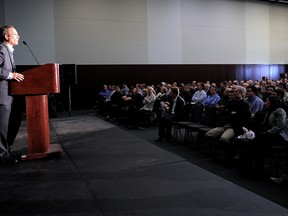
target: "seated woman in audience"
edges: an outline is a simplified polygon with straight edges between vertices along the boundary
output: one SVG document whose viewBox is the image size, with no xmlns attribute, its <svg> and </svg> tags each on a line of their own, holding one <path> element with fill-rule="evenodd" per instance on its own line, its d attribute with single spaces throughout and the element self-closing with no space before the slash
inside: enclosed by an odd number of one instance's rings
<svg viewBox="0 0 288 216">
<path fill-rule="evenodd" d="M 265 159 L 269 152 L 269 147 L 275 145 L 287 145 L 288 137 L 288 128 L 287 115 L 285 111 L 282 107 L 281 102 L 278 96 L 274 95 L 269 96 L 265 102 L 265 115 L 264 119 L 262 123 L 261 132 L 256 134 L 256 137 L 254 141 L 253 155 L 255 156 L 255 166 L 256 170 L 255 171 L 256 175 L 260 176 L 264 176 L 264 165 Z"/>
<path fill-rule="evenodd" d="M 153 110 L 154 105 L 156 98 L 155 93 L 154 95 L 154 90 L 150 85 L 149 87 L 148 85 L 147 90 L 145 97 L 144 96 L 143 102 L 144 106 L 140 108 L 140 110 L 152 112 Z"/>
<path fill-rule="evenodd" d="M 136 128 L 142 126 L 141 124 L 143 123 L 145 113 L 152 113 L 154 106 L 154 102 L 155 104 L 156 97 L 154 93 L 154 89 L 150 86 L 147 87 L 147 88 L 143 90 L 143 96 L 144 96 L 143 100 L 143 104 L 144 104 L 140 109 L 133 111 L 129 117 L 128 122 L 129 122 L 128 127 L 131 128 Z"/>
</svg>

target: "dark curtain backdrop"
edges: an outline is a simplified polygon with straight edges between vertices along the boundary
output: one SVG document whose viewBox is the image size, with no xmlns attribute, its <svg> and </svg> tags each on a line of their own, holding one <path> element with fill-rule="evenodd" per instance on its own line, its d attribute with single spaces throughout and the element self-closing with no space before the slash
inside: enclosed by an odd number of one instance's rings
<svg viewBox="0 0 288 216">
<path fill-rule="evenodd" d="M 274 80 L 278 80 L 281 73 L 287 71 L 288 65 L 281 65 L 275 64 L 271 65 L 257 64 L 227 64 L 189 65 L 178 64 L 176 65 L 154 65 L 149 64 L 145 65 L 76 65 L 75 69 L 77 72 L 77 84 L 69 83 L 70 79 L 64 78 L 62 68 L 60 64 L 61 93 L 59 95 L 55 95 L 59 109 L 67 109 L 68 86 L 70 85 L 71 92 L 71 101 L 72 109 L 88 109 L 92 108 L 99 92 L 104 84 L 112 84 L 122 86 L 123 82 L 129 85 L 134 85 L 137 83 L 143 83 L 156 85 L 162 81 L 171 83 L 175 81 L 179 83 L 191 83 L 193 80 L 205 82 L 208 80 L 217 84 L 221 81 L 228 80 L 247 80 L 251 79 L 256 80 L 261 80 L 262 75 Z M 17 66 L 19 72 L 27 70 L 35 66 L 27 65 Z M 70 70 L 68 74 L 74 74 Z"/>
</svg>

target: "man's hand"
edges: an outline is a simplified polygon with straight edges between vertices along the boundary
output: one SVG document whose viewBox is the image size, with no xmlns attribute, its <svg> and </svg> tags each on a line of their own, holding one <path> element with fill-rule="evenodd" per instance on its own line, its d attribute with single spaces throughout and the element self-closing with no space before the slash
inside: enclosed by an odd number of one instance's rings
<svg viewBox="0 0 288 216">
<path fill-rule="evenodd" d="M 11 78 L 19 82 L 20 82 L 24 80 L 24 75 L 20 73 L 14 72 L 13 73 L 13 78 Z"/>
</svg>

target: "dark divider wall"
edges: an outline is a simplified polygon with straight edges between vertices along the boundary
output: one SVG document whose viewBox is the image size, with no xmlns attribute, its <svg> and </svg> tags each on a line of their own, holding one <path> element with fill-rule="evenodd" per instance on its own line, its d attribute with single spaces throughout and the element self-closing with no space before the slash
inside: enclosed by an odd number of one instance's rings
<svg viewBox="0 0 288 216">
<path fill-rule="evenodd" d="M 77 85 L 71 86 L 71 98 L 72 110 L 84 109 L 88 109 L 92 108 L 99 92 L 104 84 L 112 84 L 122 86 L 123 83 L 134 86 L 137 83 L 143 83 L 156 85 L 162 81 L 170 83 L 175 81 L 179 83 L 191 83 L 193 80 L 205 82 L 208 80 L 217 84 L 221 81 L 226 80 L 247 80 L 251 79 L 256 80 L 260 80 L 262 76 L 266 76 L 271 79 L 278 80 L 280 73 L 287 71 L 287 65 L 257 65 L 235 64 L 226 64 L 188 65 L 179 64 L 175 65 L 159 65 L 148 64 L 144 65 L 76 65 L 77 71 L 77 77 L 78 81 Z M 55 96 L 59 100 L 64 100 L 68 97 L 65 82 L 61 76 L 61 95 Z M 18 71 L 25 71 L 33 66 L 18 66 Z M 68 109 L 65 106 L 64 109 Z"/>
</svg>

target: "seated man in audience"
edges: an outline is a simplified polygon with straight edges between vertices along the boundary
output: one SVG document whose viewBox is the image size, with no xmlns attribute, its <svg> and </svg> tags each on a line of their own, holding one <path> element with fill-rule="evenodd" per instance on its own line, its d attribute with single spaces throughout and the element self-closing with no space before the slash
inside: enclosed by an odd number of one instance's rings
<svg viewBox="0 0 288 216">
<path fill-rule="evenodd" d="M 220 99 L 220 97 L 217 92 L 217 87 L 212 85 L 211 84 L 210 90 L 210 94 L 205 98 L 204 102 L 204 106 L 216 106 L 218 102 Z"/>
<path fill-rule="evenodd" d="M 112 90 L 107 98 L 106 97 L 105 104 L 105 110 L 106 112 L 105 119 L 108 120 L 112 117 L 114 119 L 116 119 L 119 115 L 119 109 L 121 108 L 122 102 L 122 95 L 120 91 L 120 87 L 115 85 L 114 90 Z"/>
<path fill-rule="evenodd" d="M 222 97 L 225 90 L 227 86 L 226 83 L 226 81 L 223 81 L 219 83 L 219 86 L 217 92 L 220 97 Z"/>
<path fill-rule="evenodd" d="M 120 91 L 122 95 L 127 95 L 128 94 L 130 90 L 127 85 L 127 84 L 124 83 L 122 86 L 122 89 Z"/>
<path fill-rule="evenodd" d="M 198 82 L 197 85 L 197 90 L 192 97 L 191 101 L 190 114 L 191 118 L 193 122 L 200 122 L 202 118 L 202 114 L 201 114 L 204 110 L 204 102 L 207 96 L 206 92 L 204 90 L 204 83 L 200 82 Z"/>
<path fill-rule="evenodd" d="M 161 102 L 163 102 L 164 100 L 164 102 L 168 100 L 168 96 L 166 94 L 167 88 L 165 86 L 161 86 L 159 91 L 156 96 L 156 100 L 155 101 L 153 110 L 156 114 L 157 115 L 157 119 L 159 119 L 161 117 L 162 111 Z"/>
<path fill-rule="evenodd" d="M 283 101 L 287 103 L 288 101 L 288 96 L 287 87 L 287 83 L 285 82 L 280 82 L 277 86 L 276 90 L 277 89 L 280 89 L 284 91 Z"/>
<path fill-rule="evenodd" d="M 246 90 L 244 87 L 240 86 L 235 86 L 235 89 L 233 93 L 233 97 L 227 103 L 224 107 L 222 111 L 224 119 L 224 121 L 220 121 L 222 125 L 218 125 L 217 127 L 212 129 L 206 133 L 206 138 L 216 138 L 220 137 L 220 141 L 223 143 L 230 143 L 231 139 L 239 135 L 243 134 L 243 127 L 247 127 L 250 118 L 251 112 L 250 114 L 249 105 L 244 101 L 245 93 L 246 95 Z"/>
<path fill-rule="evenodd" d="M 143 105 L 143 97 L 140 93 L 140 90 L 132 86 L 131 85 L 128 94 L 122 96 L 123 103 L 122 110 L 122 120 L 126 120 L 130 118 L 130 114 L 131 116 L 135 111 L 140 109 Z"/>
<path fill-rule="evenodd" d="M 263 100 L 264 101 L 266 101 L 268 97 L 272 95 L 274 90 L 275 90 L 275 86 L 269 85 L 268 84 L 265 88 L 265 89 L 262 90 Z"/>
<path fill-rule="evenodd" d="M 107 85 L 103 85 L 103 88 L 99 93 L 100 98 L 105 98 L 105 100 L 108 96 L 110 91 L 109 90 Z"/>
<path fill-rule="evenodd" d="M 115 92 L 115 86 L 113 85 L 109 85 L 108 89 L 109 93 L 108 94 L 105 98 L 103 96 L 103 100 L 98 102 L 97 107 L 99 111 L 97 112 L 100 114 L 102 114 L 106 116 L 108 114 L 107 111 L 107 110 L 110 105 L 111 101 L 111 97 Z"/>
<path fill-rule="evenodd" d="M 249 109 L 251 113 L 251 118 L 253 118 L 255 117 L 255 113 L 260 112 L 258 111 L 263 111 L 264 106 L 264 102 L 261 98 L 257 96 L 258 92 L 258 89 L 254 86 L 247 86 L 246 91 L 246 99 L 245 97 L 244 101 L 249 104 Z"/>
<path fill-rule="evenodd" d="M 185 85 L 183 88 L 183 90 L 184 91 L 180 92 L 180 96 L 184 99 L 186 103 L 190 103 L 192 98 L 192 96 L 191 92 L 190 87 L 189 85 Z"/>
<path fill-rule="evenodd" d="M 191 101 L 193 103 L 204 103 L 204 101 L 207 96 L 206 92 L 204 90 L 204 83 L 199 82 L 198 84 L 197 82 L 197 90 L 193 95 Z"/>
<path fill-rule="evenodd" d="M 210 91 L 211 85 L 209 81 L 207 81 L 204 85 L 204 89 L 203 89 L 205 92 L 207 97 L 210 93 Z"/>
<path fill-rule="evenodd" d="M 179 89 L 176 87 L 172 87 L 170 95 L 172 100 L 171 103 L 166 102 L 163 106 L 164 110 L 163 109 L 163 114 L 160 120 L 160 124 L 158 134 L 159 138 L 157 141 L 169 142 L 172 138 L 171 130 L 173 121 L 177 121 L 182 120 L 185 103 L 184 99 L 180 96 L 179 95 Z"/>
<path fill-rule="evenodd" d="M 109 95 L 110 91 L 111 90 L 109 90 L 107 85 L 103 85 L 103 88 L 98 94 L 97 100 L 96 100 L 94 108 L 95 109 L 99 111 L 100 111 L 103 106 L 104 102 Z"/>
</svg>

